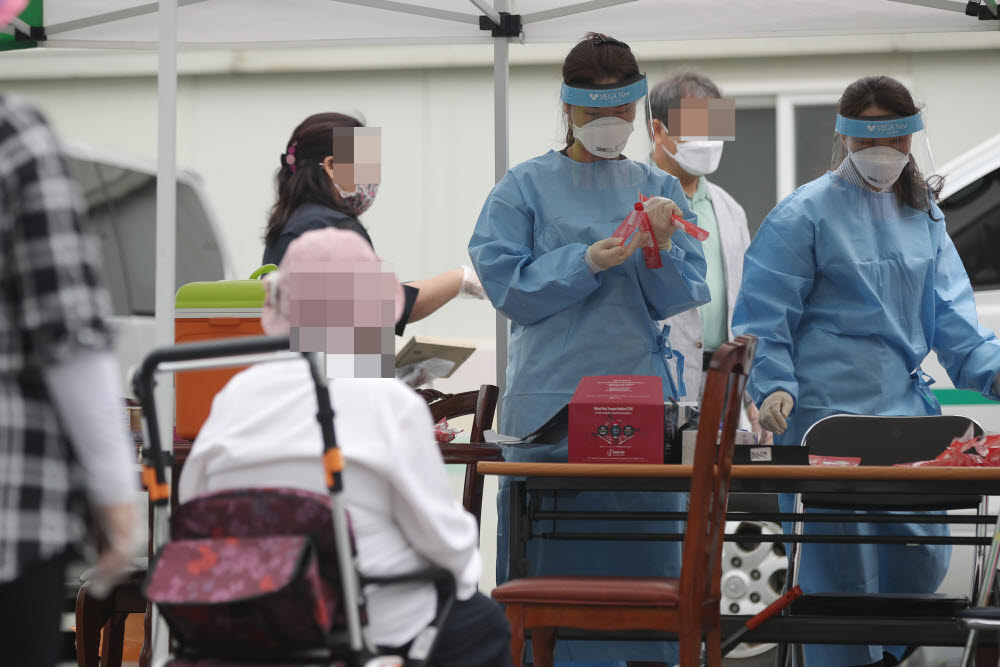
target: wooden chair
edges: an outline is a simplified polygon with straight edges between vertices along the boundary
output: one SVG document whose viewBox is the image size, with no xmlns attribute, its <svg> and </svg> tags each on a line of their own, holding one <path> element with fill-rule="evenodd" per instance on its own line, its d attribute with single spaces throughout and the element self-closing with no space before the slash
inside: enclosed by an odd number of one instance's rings
<svg viewBox="0 0 1000 667">
<path fill-rule="evenodd" d="M 700 661 L 700 644 L 705 637 L 709 667 L 721 666 L 720 598 L 721 556 L 732 456 L 746 378 L 752 364 L 756 343 L 753 336 L 741 336 L 733 342 L 722 345 L 714 355 L 708 371 L 691 480 L 690 498 L 680 578 L 577 576 L 540 576 L 511 580 L 493 590 L 492 597 L 505 605 L 512 632 L 511 648 L 515 667 L 521 667 L 526 631 L 531 630 L 535 667 L 552 667 L 557 628 L 571 628 L 589 631 L 653 630 L 678 634 L 681 667 L 696 667 Z M 722 422 L 721 446 L 716 447 L 720 418 Z"/>
<path fill-rule="evenodd" d="M 480 522 L 484 481 L 484 477 L 476 472 L 476 463 L 480 461 L 503 461 L 499 445 L 484 443 L 484 432 L 492 427 L 499 395 L 498 386 L 483 384 L 478 391 L 471 391 L 448 395 L 430 388 L 417 390 L 428 402 L 434 422 L 473 414 L 473 420 L 469 443 L 442 443 L 440 447 L 445 463 L 466 465 L 463 499 L 464 508 L 474 515 L 478 526 Z"/>
<path fill-rule="evenodd" d="M 130 613 L 145 613 L 145 638 L 140 661 L 140 667 L 148 667 L 150 660 L 149 650 L 150 624 L 149 607 L 141 591 L 148 570 L 141 568 L 131 573 L 113 589 L 103 601 L 88 595 L 89 582 L 84 582 L 79 589 L 76 604 L 76 647 L 78 667 L 121 667 L 124 641 L 125 621 Z M 192 445 L 190 441 L 174 442 L 175 467 L 174 480 L 178 479 Z M 149 547 L 151 552 L 152 542 L 152 522 L 150 517 L 149 528 Z M 176 509 L 176 495 L 170 499 Z M 104 633 L 101 639 L 102 628 Z"/>
<path fill-rule="evenodd" d="M 130 613 L 145 613 L 147 604 L 141 593 L 141 588 L 146 576 L 146 569 L 141 569 L 133 572 L 114 588 L 106 598 L 99 600 L 88 595 L 90 581 L 85 581 L 80 588 L 76 602 L 76 643 L 77 659 L 79 667 L 121 667 L 124 643 L 125 621 Z"/>
</svg>

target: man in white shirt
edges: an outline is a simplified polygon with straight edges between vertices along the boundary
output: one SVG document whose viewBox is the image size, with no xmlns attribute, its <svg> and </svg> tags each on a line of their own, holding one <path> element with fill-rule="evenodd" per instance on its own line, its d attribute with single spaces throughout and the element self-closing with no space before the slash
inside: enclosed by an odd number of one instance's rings
<svg viewBox="0 0 1000 667">
<path fill-rule="evenodd" d="M 744 253 L 751 243 L 745 211 L 728 192 L 706 178 L 718 168 L 723 149 L 723 140 L 713 131 L 705 132 L 705 127 L 718 123 L 718 116 L 710 114 L 708 101 L 721 100 L 720 90 L 709 78 L 694 70 L 683 69 L 671 72 L 650 90 L 652 146 L 651 160 L 656 166 L 678 178 L 701 227 L 709 231 L 709 237 L 702 243 L 707 265 L 706 279 L 713 299 L 708 304 L 681 313 L 662 322 L 670 327 L 669 339 L 672 347 L 683 359 L 683 379 L 686 390 L 686 400 L 700 400 L 704 370 L 718 346 L 732 338 L 731 321 L 734 303 L 740 287 Z M 757 432 L 756 409 L 751 402 L 746 407 L 753 426 Z M 685 140 L 680 137 L 706 134 L 704 139 Z M 692 125 L 683 130 L 682 122 Z"/>
<path fill-rule="evenodd" d="M 370 576 L 401 574 L 433 565 L 449 569 L 456 579 L 458 601 L 441 632 L 433 660 L 436 667 L 506 667 L 510 665 L 509 628 L 500 606 L 476 590 L 481 569 L 476 522 L 452 494 L 425 401 L 400 381 L 378 377 L 378 364 L 362 364 L 374 377 L 336 377 L 329 383 L 337 440 L 345 460 L 344 496 L 357 546 L 359 571 Z M 316 398 L 305 360 L 259 364 L 236 375 L 216 397 L 209 416 L 195 442 L 178 485 L 180 502 L 204 493 L 257 486 L 298 488 L 326 494 L 322 457 L 322 437 L 316 418 Z M 354 329 L 355 350 L 360 354 L 367 345 L 363 339 L 392 337 L 393 317 L 400 315 L 401 291 L 394 275 L 378 269 L 378 260 L 360 236 L 347 230 L 325 229 L 306 233 L 290 245 L 277 280 L 269 278 L 262 322 L 268 335 L 284 334 L 300 325 L 316 327 L 319 320 L 310 319 L 309 308 L 337 319 L 347 310 L 356 326 L 346 328 L 341 320 L 330 329 Z M 407 584 L 366 589 L 370 634 L 376 645 L 404 649 L 435 616 L 436 592 L 430 584 Z M 350 344 L 336 333 L 328 339 L 326 351 L 343 355 Z M 292 333 L 292 339 L 308 344 L 309 336 Z M 325 292 L 307 286 L 325 280 Z M 316 294 L 324 294 L 329 308 L 324 309 Z M 323 266 L 330 267 L 323 279 Z"/>
</svg>

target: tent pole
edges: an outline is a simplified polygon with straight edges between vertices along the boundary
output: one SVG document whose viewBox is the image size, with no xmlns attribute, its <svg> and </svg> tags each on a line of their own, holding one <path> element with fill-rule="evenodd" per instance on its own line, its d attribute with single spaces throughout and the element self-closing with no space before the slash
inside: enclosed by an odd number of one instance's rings
<svg viewBox="0 0 1000 667">
<path fill-rule="evenodd" d="M 145 4 L 124 9 L 88 16 L 83 18 L 46 26 L 46 33 L 49 37 L 66 32 L 107 24 L 157 12 L 162 4 L 157 0 Z M 208 0 L 178 0 L 178 6 L 182 6 L 204 2 Z"/>
<path fill-rule="evenodd" d="M 174 310 L 176 235 L 176 120 L 177 86 L 177 20 L 178 0 L 159 0 L 159 36 L 157 82 L 158 98 L 158 125 L 156 203 L 155 340 L 158 347 L 174 344 Z M 154 395 L 158 414 L 163 416 L 160 422 L 160 438 L 167 452 L 172 451 L 174 402 L 173 377 L 159 383 Z M 166 626 L 154 604 L 152 620 L 151 664 L 159 664 L 169 651 Z M 166 512 L 158 511 L 154 514 L 153 537 L 155 546 L 165 542 Z"/>
<path fill-rule="evenodd" d="M 499 182 L 507 172 L 509 165 L 509 43 L 508 38 L 501 36 L 494 39 L 494 95 L 495 141 L 495 181 Z M 502 398 L 506 390 L 506 369 L 508 358 L 509 331 L 507 318 L 497 310 L 496 319 L 496 381 Z M 506 12 L 510 11 L 509 0 L 496 0 L 495 9 L 499 12 Z M 502 401 L 497 405 L 496 424 L 499 432 L 502 406 Z"/>
</svg>

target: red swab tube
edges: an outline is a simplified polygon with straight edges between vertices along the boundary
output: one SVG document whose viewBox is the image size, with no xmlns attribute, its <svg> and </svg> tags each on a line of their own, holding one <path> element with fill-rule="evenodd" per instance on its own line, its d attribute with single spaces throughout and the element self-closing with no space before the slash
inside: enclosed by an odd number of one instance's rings
<svg viewBox="0 0 1000 667">
<path fill-rule="evenodd" d="M 686 233 L 700 241 L 704 241 L 710 236 L 708 231 L 689 222 L 676 214 L 672 214 L 671 219 L 681 225 Z"/>
</svg>

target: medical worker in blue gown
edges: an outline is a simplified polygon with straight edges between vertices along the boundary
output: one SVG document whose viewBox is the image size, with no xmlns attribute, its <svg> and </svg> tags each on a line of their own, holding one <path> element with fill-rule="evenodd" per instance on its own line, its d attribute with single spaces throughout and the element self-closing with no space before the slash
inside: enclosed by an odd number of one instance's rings
<svg viewBox="0 0 1000 667">
<path fill-rule="evenodd" d="M 662 377 L 665 400 L 679 391 L 666 363 L 671 354 L 666 333 L 655 321 L 708 302 L 710 295 L 705 280 L 706 265 L 700 244 L 669 221 L 671 211 L 696 222 L 677 178 L 620 155 L 640 115 L 647 84 L 627 44 L 593 33 L 572 48 L 564 64 L 561 97 L 569 126 L 566 149 L 550 152 L 513 167 L 487 197 L 468 249 L 486 292 L 496 308 L 511 320 L 507 381 L 500 428 L 504 434 L 522 437 L 535 430 L 569 402 L 582 377 L 598 375 L 649 375 Z M 529 546 L 530 574 L 580 574 L 677 576 L 681 554 L 679 542 L 546 541 Z M 558 642 L 556 661 L 630 661 L 631 665 L 676 663 L 676 645 L 663 643 L 621 642 Z M 559 494 L 558 509 L 682 511 L 682 494 L 622 493 Z M 611 235 L 632 210 L 639 193 L 653 198 L 647 204 L 663 268 L 647 269 L 640 246 L 646 236 L 637 232 L 623 248 Z M 559 530 L 677 532 L 681 526 L 666 522 L 560 522 Z M 508 488 L 503 482 L 499 496 L 497 580 L 508 580 Z M 508 448 L 508 460 L 567 461 L 567 441 L 551 447 L 531 450 Z M 545 507 L 552 507 L 553 496 L 546 496 Z"/>
<path fill-rule="evenodd" d="M 920 169 L 926 147 L 922 117 L 905 86 L 888 76 L 863 77 L 847 88 L 838 104 L 833 170 L 793 192 L 768 215 L 746 254 L 741 290 L 734 310 L 733 333 L 758 336 L 757 355 L 747 386 L 760 409 L 761 427 L 774 432 L 776 444 L 799 445 L 810 425 L 832 414 L 933 415 L 942 411 L 919 364 L 932 348 L 956 387 L 971 389 L 997 401 L 1000 340 L 979 324 L 970 281 L 949 236 L 932 187 L 928 187 L 929 164 Z M 858 545 L 806 544 L 803 549 L 800 582 L 806 592 L 934 593 L 945 575 L 950 555 L 950 546 Z M 903 654 L 903 647 L 806 645 L 807 667 L 892 664 Z M 812 531 L 853 533 L 862 530 L 883 534 L 948 535 L 948 526 L 922 525 L 825 524 Z M 781 497 L 783 511 L 792 511 L 791 497 Z"/>
</svg>

